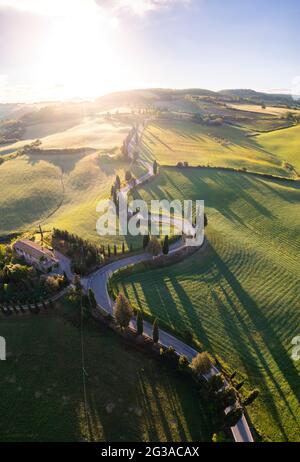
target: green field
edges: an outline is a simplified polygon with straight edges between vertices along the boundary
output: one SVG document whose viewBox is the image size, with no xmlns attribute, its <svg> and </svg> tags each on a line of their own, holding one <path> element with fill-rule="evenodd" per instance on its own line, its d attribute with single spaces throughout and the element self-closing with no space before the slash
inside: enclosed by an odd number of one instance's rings
<svg viewBox="0 0 300 462">
<path fill-rule="evenodd" d="M 57 154 L 43 153 L 26 156 L 5 162 L 0 167 L 0 182 L 5 193 L 0 198 L 0 236 L 18 232 L 32 231 L 40 222 L 46 230 L 55 227 L 68 230 L 85 238 L 100 243 L 112 242 L 111 238 L 107 236 L 99 237 L 96 232 L 96 223 L 99 215 L 96 211 L 96 205 L 102 199 L 107 199 L 110 195 L 111 187 L 117 174 L 124 180 L 125 172 L 129 167 L 129 163 L 119 158 L 110 158 L 98 152 L 88 155 L 64 152 Z M 131 168 L 134 175 L 141 175 L 141 168 L 136 165 Z M 114 240 L 120 245 L 124 238 L 117 236 Z"/>
<path fill-rule="evenodd" d="M 6 338 L 8 354 L 7 361 L 0 361 L 0 393 L 6 398 L 0 400 L 0 441 L 12 442 L 17 441 L 45 442 L 58 441 L 100 441 L 119 442 L 142 441 L 210 441 L 212 433 L 210 421 L 195 389 L 191 383 L 174 371 L 123 344 L 118 336 L 102 327 L 91 324 L 84 329 L 84 342 L 85 368 L 88 374 L 86 381 L 87 417 L 85 413 L 82 374 L 80 330 L 62 316 L 50 314 L 40 316 L 26 317 L 0 318 L 0 335 Z"/>
<path fill-rule="evenodd" d="M 179 162 L 187 161 L 192 166 L 205 165 L 235 168 L 245 168 L 251 171 L 289 177 L 290 173 L 282 165 L 282 160 L 275 154 L 261 146 L 256 137 L 249 137 L 247 131 L 241 128 L 225 125 L 218 127 L 208 126 L 187 121 L 167 120 L 160 120 L 149 125 L 143 136 L 143 151 L 145 157 L 156 158 L 161 165 L 175 165 Z"/>
<path fill-rule="evenodd" d="M 287 129 L 257 136 L 257 140 L 262 147 L 267 150 L 276 154 L 278 158 L 293 165 L 300 175 L 300 125 L 296 125 L 298 126 Z"/>
<path fill-rule="evenodd" d="M 138 190 L 135 196 L 150 200 L 155 198 L 190 199 L 204 199 L 209 222 L 207 230 L 209 245 L 205 252 L 200 251 L 183 262 L 164 269 L 149 270 L 129 276 L 119 282 L 119 289 L 124 290 L 134 306 L 154 315 L 182 333 L 185 328 L 191 329 L 206 349 L 222 358 L 234 369 L 242 371 L 249 379 L 249 386 L 261 389 L 260 397 L 250 410 L 250 416 L 265 438 L 274 441 L 299 439 L 300 425 L 300 389 L 299 380 L 300 364 L 291 360 L 291 339 L 299 334 L 300 312 L 300 266 L 299 262 L 300 242 L 300 183 L 273 181 L 243 174 L 207 170 L 187 169 L 183 170 L 163 168 L 159 177 L 146 187 Z"/>
<path fill-rule="evenodd" d="M 15 151 L 30 143 L 36 139 L 40 139 L 42 143 L 41 147 L 44 149 L 68 149 L 77 148 L 110 149 L 121 146 L 124 139 L 130 130 L 131 126 L 118 120 L 107 121 L 101 116 L 96 117 L 84 118 L 79 123 L 66 129 L 66 123 L 61 122 L 41 123 L 29 126 L 26 131 L 26 139 L 9 145 L 0 146 L 0 155 L 10 153 Z"/>
<path fill-rule="evenodd" d="M 0 197 L 0 234 L 8 234 L 31 227 L 37 220 L 41 221 L 47 217 L 50 213 L 58 207 L 63 195 L 59 169 L 53 164 L 43 161 L 37 162 L 24 158 L 19 158 L 3 163 L 0 167 L 0 181 L 2 193 Z"/>
<path fill-rule="evenodd" d="M 107 121 L 103 115 L 88 117 L 82 116 L 81 123 L 74 125 L 76 119 L 70 119 L 54 121 L 29 124 L 26 134 L 42 139 L 41 151 L 7 161 L 0 165 L 0 181 L 4 193 L 0 198 L 0 237 L 11 233 L 32 231 L 40 222 L 47 229 L 54 227 L 65 228 L 74 233 L 98 243 L 112 242 L 111 238 L 104 237 L 100 239 L 96 232 L 96 223 L 99 215 L 96 211 L 96 206 L 100 199 L 107 199 L 110 195 L 111 187 L 118 173 L 123 180 L 127 169 L 131 168 L 133 175 L 138 176 L 145 172 L 136 164 L 131 166 L 129 161 L 125 161 L 118 157 L 122 143 L 128 133 L 131 126 L 124 115 L 114 117 Z M 9 155 L 33 140 L 27 139 L 13 144 L 0 147 L 0 155 Z M 117 238 L 113 240 L 120 246 L 124 238 Z M 66 124 L 73 125 L 66 129 Z M 130 245 L 130 240 L 126 243 Z"/>
</svg>

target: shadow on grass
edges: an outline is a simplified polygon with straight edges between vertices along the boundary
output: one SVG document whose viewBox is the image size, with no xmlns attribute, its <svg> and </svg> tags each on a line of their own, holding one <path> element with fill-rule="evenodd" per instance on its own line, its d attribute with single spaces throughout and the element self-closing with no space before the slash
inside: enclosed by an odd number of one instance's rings
<svg viewBox="0 0 300 462">
<path fill-rule="evenodd" d="M 255 302 L 241 285 L 235 275 L 231 272 L 229 268 L 216 251 L 214 249 L 214 261 L 218 269 L 229 285 L 233 293 L 237 298 L 240 305 L 251 322 L 257 332 L 263 332 L 264 349 L 269 353 L 282 375 L 288 383 L 299 405 L 299 374 L 294 363 L 278 338 L 272 327 L 272 325 Z M 237 346 L 239 351 L 243 351 L 247 357 L 252 357 L 255 361 L 256 357 L 272 383 L 273 387 L 278 393 L 281 399 L 289 410 L 294 419 L 294 423 L 300 428 L 297 418 L 290 406 L 283 391 L 271 370 L 270 366 L 261 350 L 261 348 L 254 338 L 241 315 L 236 308 L 234 302 L 222 287 L 225 297 L 244 332 L 255 354 L 251 355 L 245 343 L 240 341 Z M 278 424 L 283 434 L 287 439 L 287 436 L 280 421 L 280 416 L 271 400 L 267 400 L 266 406 L 269 406 L 271 413 Z M 250 375 L 259 375 L 261 381 L 263 379 L 262 374 L 259 373 L 259 368 L 251 366 L 247 368 Z M 230 321 L 230 336 L 233 342 L 238 343 L 237 332 L 237 328 L 232 332 L 233 325 Z M 228 313 L 223 309 L 221 316 L 224 322 L 228 324 L 229 320 Z"/>
</svg>

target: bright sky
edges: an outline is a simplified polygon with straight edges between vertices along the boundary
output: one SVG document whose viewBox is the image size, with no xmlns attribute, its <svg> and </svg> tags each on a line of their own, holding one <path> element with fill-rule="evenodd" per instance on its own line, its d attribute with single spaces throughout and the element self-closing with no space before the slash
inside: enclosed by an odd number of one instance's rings
<svg viewBox="0 0 300 462">
<path fill-rule="evenodd" d="M 299 34 L 300 0 L 158 0 L 0 0 L 0 102 L 94 97 L 112 91 L 136 88 L 157 87 L 180 88 L 198 87 L 216 90 L 227 88 L 251 88 L 259 90 L 290 91 L 300 83 Z"/>
</svg>

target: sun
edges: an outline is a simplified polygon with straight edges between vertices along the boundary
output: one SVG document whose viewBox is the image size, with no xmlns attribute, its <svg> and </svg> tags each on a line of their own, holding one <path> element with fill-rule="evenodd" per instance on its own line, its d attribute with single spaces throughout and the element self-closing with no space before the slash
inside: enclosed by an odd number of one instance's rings
<svg viewBox="0 0 300 462">
<path fill-rule="evenodd" d="M 64 97 L 82 96 L 89 97 L 96 96 L 109 91 L 114 87 L 118 88 L 125 85 L 121 72 L 122 66 L 124 60 L 123 55 L 124 39 L 120 40 L 119 28 L 117 20 L 96 14 L 87 14 L 83 15 L 79 13 L 68 18 L 64 17 L 58 20 L 51 34 L 45 42 L 42 54 L 43 58 L 38 64 L 38 73 L 42 82 L 59 86 L 62 90 Z"/>
</svg>

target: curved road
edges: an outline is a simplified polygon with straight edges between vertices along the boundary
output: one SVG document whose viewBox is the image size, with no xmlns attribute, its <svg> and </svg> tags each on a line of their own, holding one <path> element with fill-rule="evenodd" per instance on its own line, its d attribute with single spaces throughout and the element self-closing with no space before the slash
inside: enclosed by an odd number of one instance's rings
<svg viewBox="0 0 300 462">
<path fill-rule="evenodd" d="M 88 278 L 82 279 L 82 284 L 87 291 L 90 287 L 95 295 L 97 303 L 108 313 L 112 315 L 113 313 L 113 301 L 111 300 L 107 291 L 107 284 L 108 280 L 115 271 L 126 266 L 149 260 L 153 258 L 152 256 L 146 253 L 132 256 L 110 263 L 94 273 Z M 173 346 L 178 354 L 187 356 L 190 361 L 197 355 L 198 351 L 164 330 L 160 329 L 160 343 L 166 347 Z M 243 415 L 237 425 L 231 428 L 234 438 L 236 442 L 253 442 L 253 438 L 245 416 Z M 148 322 L 144 320 L 144 333 L 150 337 L 152 337 L 152 325 Z M 175 252 L 185 245 L 180 242 L 174 244 L 171 248 L 169 253 Z M 131 327 L 135 329 L 135 321 L 131 321 Z M 200 252 L 207 245 L 207 241 L 205 241 Z M 215 367 L 212 373 L 218 373 L 219 371 Z"/>
<path fill-rule="evenodd" d="M 113 315 L 113 301 L 111 300 L 107 291 L 107 283 L 112 274 L 119 269 L 134 264 L 154 258 L 146 253 L 131 256 L 111 263 L 97 271 L 89 277 L 81 281 L 87 291 L 90 287 L 95 295 L 97 303 L 109 314 Z M 173 346 L 178 354 L 186 356 L 190 361 L 199 353 L 194 349 L 169 333 L 160 329 L 160 343 L 166 347 Z M 244 414 L 237 425 L 231 428 L 233 436 L 236 442 L 253 442 L 253 438 L 247 421 Z M 146 167 L 148 167 L 148 172 L 137 180 L 135 184 L 140 184 L 149 179 L 153 174 L 153 170 L 152 165 L 143 162 Z M 170 253 L 174 253 L 186 245 L 181 240 L 170 246 Z M 144 320 L 144 333 L 151 337 L 152 335 L 152 325 Z M 121 193 L 129 193 L 130 185 L 122 189 Z M 134 152 L 135 148 L 130 141 L 130 154 Z M 200 253 L 206 246 L 208 241 L 204 241 Z M 131 327 L 135 328 L 135 321 L 131 321 Z M 217 373 L 219 372 L 215 367 L 212 373 Z"/>
<path fill-rule="evenodd" d="M 88 277 L 82 279 L 82 284 L 85 290 L 92 289 L 95 295 L 98 305 L 108 313 L 113 315 L 113 301 L 111 300 L 107 291 L 107 283 L 112 274 L 117 270 L 126 266 L 149 260 L 154 258 L 146 252 L 141 254 L 131 256 L 118 260 L 107 265 L 92 274 Z M 164 330 L 160 329 L 160 343 L 166 347 L 173 346 L 179 355 L 185 355 L 190 361 L 199 353 L 193 348 Z M 233 436 L 236 442 L 253 442 L 253 438 L 247 421 L 244 414 L 237 425 L 231 428 Z M 148 165 L 148 172 L 137 180 L 136 184 L 141 184 L 153 175 L 152 165 Z M 58 256 L 68 276 L 71 274 L 69 260 L 59 254 Z M 173 253 L 185 247 L 185 243 L 181 240 L 170 246 L 169 254 Z M 144 333 L 152 338 L 152 325 L 144 320 Z M 121 190 L 122 194 L 129 192 L 130 186 L 127 186 Z M 199 251 L 203 251 L 207 244 L 206 239 Z M 214 366 L 210 374 L 215 374 L 219 372 Z M 131 323 L 131 327 L 136 328 L 134 319 Z M 130 142 L 130 147 L 133 152 L 132 142 Z"/>
</svg>

